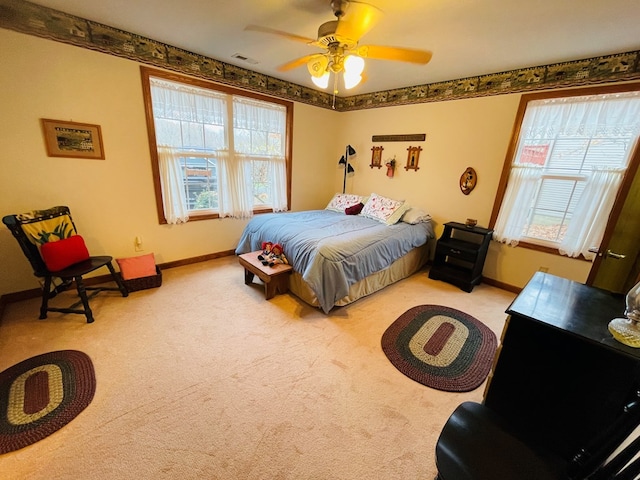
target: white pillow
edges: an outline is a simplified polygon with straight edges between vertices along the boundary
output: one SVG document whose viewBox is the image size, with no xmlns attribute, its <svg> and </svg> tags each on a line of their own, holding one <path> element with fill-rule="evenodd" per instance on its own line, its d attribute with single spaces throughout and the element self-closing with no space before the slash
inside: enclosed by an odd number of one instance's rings
<svg viewBox="0 0 640 480">
<path fill-rule="evenodd" d="M 389 216 L 385 222 L 388 225 L 393 225 L 399 222 L 406 212 L 410 210 L 411 206 L 405 202 L 393 212 L 393 214 Z"/>
<path fill-rule="evenodd" d="M 344 213 L 346 208 L 357 204 L 363 202 L 363 198 L 359 195 L 351 194 L 344 194 L 336 193 L 325 209 L 334 211 Z"/>
<path fill-rule="evenodd" d="M 393 221 L 392 215 L 404 204 L 404 200 L 396 200 L 392 199 L 372 193 L 359 215 L 376 220 L 386 224 L 389 220 Z M 397 222 L 400 217 L 397 217 L 393 223 Z"/>
<path fill-rule="evenodd" d="M 416 208 L 411 208 L 405 212 L 400 221 L 411 224 L 417 224 L 422 222 L 426 222 L 431 220 L 431 216 L 427 213 L 420 209 Z"/>
</svg>

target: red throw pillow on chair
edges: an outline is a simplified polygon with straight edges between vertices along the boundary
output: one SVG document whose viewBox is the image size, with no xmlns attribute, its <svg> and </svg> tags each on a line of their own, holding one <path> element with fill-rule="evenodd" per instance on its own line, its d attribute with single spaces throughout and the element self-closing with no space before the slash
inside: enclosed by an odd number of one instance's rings
<svg viewBox="0 0 640 480">
<path fill-rule="evenodd" d="M 89 258 L 89 253 L 81 235 L 74 235 L 70 237 L 56 241 L 44 243 L 41 247 L 41 255 L 49 271 L 58 271 Z"/>
</svg>

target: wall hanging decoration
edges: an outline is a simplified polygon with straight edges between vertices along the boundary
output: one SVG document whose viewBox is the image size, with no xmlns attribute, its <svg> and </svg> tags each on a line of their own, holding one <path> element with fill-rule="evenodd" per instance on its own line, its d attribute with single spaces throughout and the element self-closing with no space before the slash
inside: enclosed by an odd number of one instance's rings
<svg viewBox="0 0 640 480">
<path fill-rule="evenodd" d="M 62 157 L 96 159 L 105 159 L 100 126 L 96 125 L 67 121 L 62 121 L 47 119 L 42 119 L 42 125 L 44 133 L 46 147 L 48 156 L 55 157 Z"/>
<path fill-rule="evenodd" d="M 339 161 L 339 165 L 344 165 L 343 188 L 343 194 L 346 190 L 346 182 L 347 174 L 355 173 L 355 170 L 349 162 L 349 156 L 352 156 L 356 154 L 355 149 L 351 145 L 347 145 L 345 152 L 345 156 L 344 154 Z"/>
<path fill-rule="evenodd" d="M 412 134 L 390 135 L 372 135 L 372 142 L 404 142 L 425 141 L 426 137 L 425 133 L 421 134 Z"/>
<path fill-rule="evenodd" d="M 460 178 L 460 188 L 463 194 L 467 195 L 475 188 L 477 181 L 477 175 L 475 171 L 472 167 L 468 167 L 465 171 Z"/>
<path fill-rule="evenodd" d="M 393 178 L 395 170 L 396 163 L 395 156 L 394 158 L 387 161 L 385 165 L 386 165 L 387 169 L 386 176 L 390 178 Z"/>
<path fill-rule="evenodd" d="M 380 169 L 382 165 L 382 152 L 384 149 L 384 147 L 380 146 L 379 147 L 375 146 L 371 148 L 372 152 L 372 158 L 370 166 L 372 168 L 376 167 Z"/>
<path fill-rule="evenodd" d="M 414 147 L 410 146 L 407 148 L 408 152 L 407 163 L 404 170 L 417 170 L 419 169 L 418 165 L 420 153 L 422 150 L 422 146 Z"/>
</svg>

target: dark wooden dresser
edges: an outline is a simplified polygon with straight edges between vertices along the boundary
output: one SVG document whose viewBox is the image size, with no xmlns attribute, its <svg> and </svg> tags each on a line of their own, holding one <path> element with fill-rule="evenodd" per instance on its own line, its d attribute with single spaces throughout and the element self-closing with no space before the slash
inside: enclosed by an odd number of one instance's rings
<svg viewBox="0 0 640 480">
<path fill-rule="evenodd" d="M 625 298 L 569 280 L 538 271 L 506 311 L 508 315 L 494 364 L 485 392 L 484 403 L 505 417 L 521 431 L 538 440 L 563 457 L 568 458 L 598 433 L 610 425 L 640 388 L 640 350 L 626 346 L 613 339 L 607 328 L 608 322 L 614 318 L 623 316 Z"/>
</svg>

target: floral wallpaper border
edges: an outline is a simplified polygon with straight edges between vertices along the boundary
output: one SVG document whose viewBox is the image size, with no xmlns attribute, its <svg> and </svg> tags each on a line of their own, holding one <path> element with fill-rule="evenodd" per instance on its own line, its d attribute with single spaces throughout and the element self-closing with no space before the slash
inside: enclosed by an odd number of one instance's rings
<svg viewBox="0 0 640 480">
<path fill-rule="evenodd" d="M 333 95 L 272 77 L 191 52 L 141 36 L 45 7 L 21 0 L 0 0 L 0 27 L 94 50 L 162 68 L 290 100 L 342 111 L 431 102 L 555 88 L 560 88 L 640 79 L 640 51 L 635 51 L 497 73 L 347 97 L 336 97 L 334 102 Z"/>
</svg>

